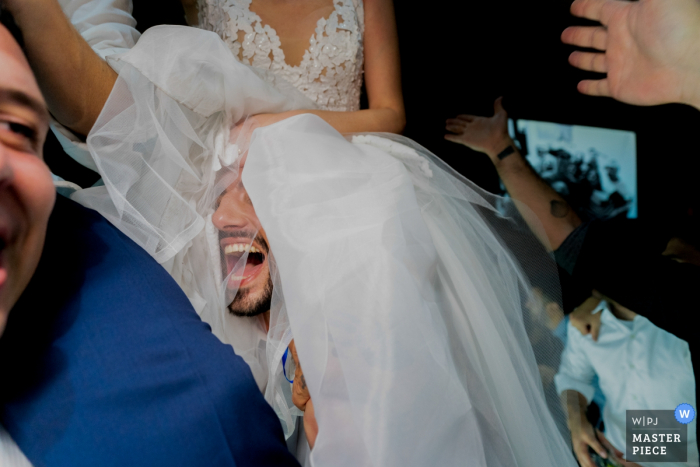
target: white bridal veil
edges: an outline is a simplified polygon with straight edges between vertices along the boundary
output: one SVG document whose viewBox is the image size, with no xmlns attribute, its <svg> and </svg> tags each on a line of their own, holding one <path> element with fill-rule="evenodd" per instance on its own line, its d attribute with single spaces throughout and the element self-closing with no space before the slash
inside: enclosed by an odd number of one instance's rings
<svg viewBox="0 0 700 467">
<path fill-rule="evenodd" d="M 293 337 L 316 411 L 319 433 L 310 461 L 317 466 L 576 466 L 548 404 L 539 369 L 557 363 L 540 355 L 553 355 L 536 328 L 537 317 L 527 312 L 532 272 L 540 289 L 556 284 L 555 266 L 539 248 L 517 216 L 499 214 L 498 199 L 476 188 L 424 148 L 401 136 L 369 134 L 342 136 L 318 117 L 304 114 L 254 131 L 249 141 L 228 141 L 231 127 L 248 115 L 314 106 L 293 88 L 238 62 L 215 34 L 191 28 L 159 27 L 147 31 L 134 49 L 119 58 L 124 64 L 113 93 L 87 141 L 106 186 L 76 193 L 74 199 L 99 211 L 144 248 L 172 274 L 215 334 L 248 362 L 266 398 L 276 411 L 288 437 L 300 412 L 291 403 L 291 391 L 282 368 L 282 356 Z M 257 318 L 234 318 L 226 309 L 217 232 L 211 220 L 218 195 L 238 176 L 239 152 L 248 153 L 242 179 L 270 245 L 269 261 L 274 288 L 269 333 Z"/>
</svg>

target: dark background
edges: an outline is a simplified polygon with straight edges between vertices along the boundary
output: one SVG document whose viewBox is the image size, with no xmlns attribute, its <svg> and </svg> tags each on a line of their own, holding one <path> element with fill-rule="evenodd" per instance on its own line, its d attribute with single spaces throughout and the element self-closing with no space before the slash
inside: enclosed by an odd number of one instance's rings
<svg viewBox="0 0 700 467">
<path fill-rule="evenodd" d="M 640 107 L 623 104 L 608 98 L 584 96 L 577 92 L 576 85 L 580 79 L 601 76 L 576 70 L 567 63 L 568 56 L 574 48 L 561 43 L 560 34 L 568 25 L 590 24 L 569 14 L 570 0 L 540 0 L 536 1 L 499 1 L 437 2 L 432 12 L 423 2 L 396 2 L 408 125 L 405 134 L 429 148 L 469 178 L 490 190 L 498 188 L 497 178 L 486 157 L 443 140 L 445 119 L 461 113 L 492 115 L 494 99 L 501 94 L 510 117 L 635 131 L 637 135 L 639 218 L 663 226 L 697 211 L 698 203 L 697 175 L 700 168 L 696 139 L 700 125 L 700 112 L 687 106 L 675 105 Z"/>
<path fill-rule="evenodd" d="M 696 136 L 700 127 L 700 112 L 687 106 L 677 105 L 638 107 L 624 104 L 605 98 L 583 96 L 576 91 L 576 82 L 595 75 L 577 70 L 568 64 L 567 57 L 574 48 L 560 43 L 560 33 L 568 26 L 587 22 L 569 15 L 569 0 L 509 1 L 439 1 L 435 2 L 395 0 L 395 5 L 401 52 L 403 88 L 407 113 L 406 135 L 428 148 L 466 176 L 490 191 L 498 190 L 498 181 L 495 171 L 486 157 L 443 139 L 445 119 L 464 113 L 492 116 L 494 99 L 502 94 L 509 117 L 628 130 L 637 134 L 639 216 L 650 229 L 662 229 L 691 217 L 697 220 L 699 195 L 697 176 L 700 165 Z M 134 13 L 141 31 L 154 24 L 185 24 L 180 0 L 134 0 Z M 66 172 L 65 167 L 75 168 L 61 156 L 46 157 L 56 173 Z M 81 174 L 78 183 L 84 184 L 91 179 Z"/>
</svg>

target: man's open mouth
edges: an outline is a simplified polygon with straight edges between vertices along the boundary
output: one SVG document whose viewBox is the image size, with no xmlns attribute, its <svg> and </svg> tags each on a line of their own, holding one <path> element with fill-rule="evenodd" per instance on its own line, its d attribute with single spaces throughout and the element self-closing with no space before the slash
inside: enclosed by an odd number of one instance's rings
<svg viewBox="0 0 700 467">
<path fill-rule="evenodd" d="M 266 255 L 261 247 L 248 244 L 249 243 L 229 243 L 222 246 L 227 268 L 227 275 L 230 275 L 229 282 L 229 287 L 237 285 L 240 287 L 253 280 L 264 266 Z M 241 259 L 247 253 L 245 265 L 239 264 Z"/>
</svg>

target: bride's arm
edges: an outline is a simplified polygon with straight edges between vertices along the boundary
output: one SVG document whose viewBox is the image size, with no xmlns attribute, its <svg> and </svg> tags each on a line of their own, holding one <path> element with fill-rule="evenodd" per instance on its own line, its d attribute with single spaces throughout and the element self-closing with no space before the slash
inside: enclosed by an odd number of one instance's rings
<svg viewBox="0 0 700 467">
<path fill-rule="evenodd" d="M 364 0 L 365 20 L 364 44 L 365 62 L 365 81 L 369 105 L 369 109 L 347 112 L 316 110 L 299 110 L 273 114 L 264 114 L 254 117 L 258 126 L 265 126 L 295 115 L 306 113 L 318 115 L 341 133 L 362 132 L 382 132 L 401 133 L 405 125 L 405 113 L 401 88 L 399 53 L 395 18 L 392 0 Z"/>
</svg>

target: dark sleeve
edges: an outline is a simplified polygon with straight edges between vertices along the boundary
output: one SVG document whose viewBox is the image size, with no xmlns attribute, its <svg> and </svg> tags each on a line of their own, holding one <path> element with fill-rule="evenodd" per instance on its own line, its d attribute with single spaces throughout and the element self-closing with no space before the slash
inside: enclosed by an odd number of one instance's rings
<svg viewBox="0 0 700 467">
<path fill-rule="evenodd" d="M 260 392 L 246 363 L 211 333 L 209 326 L 200 320 L 182 291 L 161 266 L 99 215 L 59 196 L 49 227 L 46 246 L 35 276 L 12 312 L 0 344 L 3 378 L 0 388 L 0 421 L 35 467 L 94 467 L 299 466 L 286 447 L 279 420 Z"/>
<path fill-rule="evenodd" d="M 700 268 L 694 265 L 681 263 L 661 255 L 662 244 L 658 239 L 646 234 L 640 223 L 627 220 L 617 221 L 594 221 L 582 224 L 565 241 L 554 254 L 558 264 L 572 275 L 573 280 L 590 288 L 594 288 L 622 305 L 647 318 L 659 327 L 687 341 L 693 340 L 690 323 L 697 309 L 697 287 L 700 282 Z"/>
</svg>

